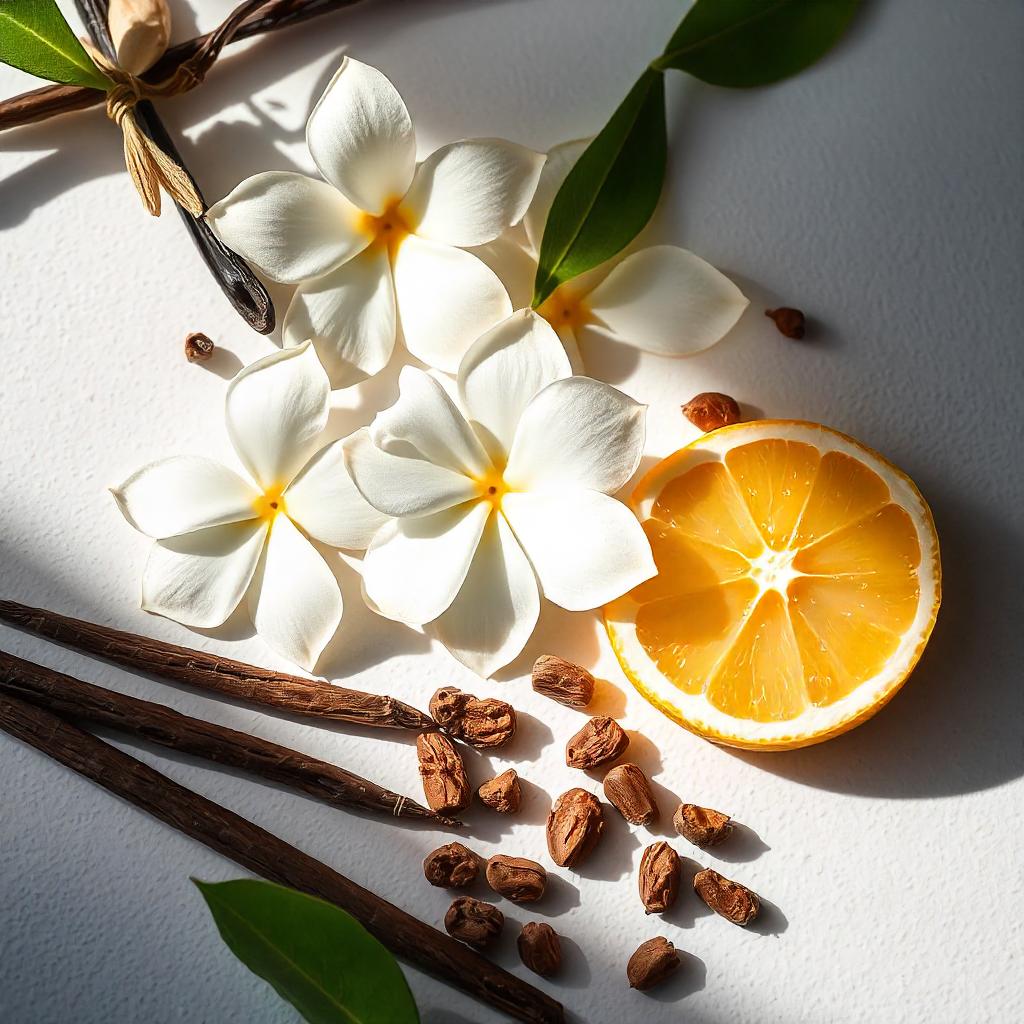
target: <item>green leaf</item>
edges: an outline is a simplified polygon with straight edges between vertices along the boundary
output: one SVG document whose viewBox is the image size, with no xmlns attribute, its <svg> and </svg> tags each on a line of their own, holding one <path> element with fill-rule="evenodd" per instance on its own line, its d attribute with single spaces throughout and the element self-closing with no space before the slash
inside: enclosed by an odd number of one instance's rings
<svg viewBox="0 0 1024 1024">
<path fill-rule="evenodd" d="M 696 0 L 670 40 L 665 53 L 651 65 L 659 69 L 673 68 L 685 71 L 711 84 L 737 88 L 744 88 L 770 84 L 798 73 L 824 56 L 843 35 L 860 4 L 860 0 Z"/>
<path fill-rule="evenodd" d="M 0 62 L 54 82 L 90 87 L 106 91 L 112 85 L 95 66 L 63 17 L 54 0 L 0 0 Z"/>
<path fill-rule="evenodd" d="M 534 288 L 533 307 L 539 306 L 560 284 L 604 262 L 629 244 L 647 223 L 659 200 L 665 173 L 667 141 L 666 136 L 664 81 L 661 72 L 649 68 L 643 73 L 601 132 L 595 137 L 568 174 L 555 197 L 545 225 Z"/>
<path fill-rule="evenodd" d="M 221 883 L 207 883 L 193 879 L 206 901 L 222 937 L 234 954 L 252 971 L 265 980 L 311 1024 L 418 1024 L 419 1015 L 403 974 L 392 955 L 350 915 L 334 905 L 290 889 L 259 880 L 240 879 Z"/>
</svg>

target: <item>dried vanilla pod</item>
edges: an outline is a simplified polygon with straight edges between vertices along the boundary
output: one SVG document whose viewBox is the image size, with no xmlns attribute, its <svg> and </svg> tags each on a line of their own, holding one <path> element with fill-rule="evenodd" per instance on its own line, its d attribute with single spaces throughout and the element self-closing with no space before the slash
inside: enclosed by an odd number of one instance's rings
<svg viewBox="0 0 1024 1024">
<path fill-rule="evenodd" d="M 486 880 L 493 890 L 511 901 L 523 903 L 536 901 L 542 897 L 546 889 L 547 875 L 542 865 L 529 859 L 500 855 L 489 858 L 486 867 Z"/>
<path fill-rule="evenodd" d="M 460 888 L 470 885 L 478 876 L 483 859 L 459 842 L 452 842 L 434 850 L 424 859 L 423 868 L 425 877 L 431 885 L 447 888 Z"/>
<path fill-rule="evenodd" d="M 436 691 L 429 703 L 430 714 L 448 734 L 472 746 L 480 748 L 498 747 L 509 741 L 516 732 L 516 712 L 507 702 L 491 698 L 481 699 L 453 687 L 443 687 Z"/>
<path fill-rule="evenodd" d="M 677 832 L 696 846 L 703 848 L 712 846 L 720 842 L 730 834 L 732 827 L 730 816 L 716 810 L 689 803 L 681 803 L 674 814 L 673 823 Z"/>
<path fill-rule="evenodd" d="M 517 942 L 518 950 L 523 964 L 529 969 L 540 976 L 549 977 L 557 973 L 561 965 L 561 947 L 558 935 L 549 924 L 541 922 L 527 922 L 523 927 Z"/>
<path fill-rule="evenodd" d="M 573 788 L 560 796 L 555 802 L 547 818 L 546 833 L 549 853 L 556 864 L 565 867 L 573 867 L 580 863 L 595 847 L 604 827 L 603 816 L 600 803 L 594 795 L 580 788 Z"/>
<path fill-rule="evenodd" d="M 451 936 L 479 949 L 485 948 L 492 943 L 502 930 L 504 923 L 504 915 L 495 906 L 464 895 L 454 900 L 445 915 L 444 922 L 445 928 Z"/>
<path fill-rule="evenodd" d="M 428 806 L 433 810 L 444 813 L 449 813 L 462 810 L 470 804 L 472 793 L 462 760 L 451 741 L 438 732 L 421 733 L 417 738 L 417 750 L 422 787 Z"/>
<path fill-rule="evenodd" d="M 731 396 L 716 392 L 705 392 L 697 395 L 682 407 L 682 412 L 690 422 L 706 433 L 740 421 L 742 417 L 739 405 Z"/>
<path fill-rule="evenodd" d="M 521 791 L 518 774 L 514 769 L 509 769 L 496 777 L 482 784 L 478 790 L 478 796 L 485 805 L 500 813 L 513 813 L 519 810 L 521 803 Z"/>
<path fill-rule="evenodd" d="M 638 887 L 641 900 L 648 914 L 666 912 L 675 902 L 680 889 L 681 863 L 678 854 L 667 842 L 659 841 L 647 847 L 642 856 L 638 877 Z"/>
<path fill-rule="evenodd" d="M 661 936 L 643 942 L 632 955 L 627 964 L 627 977 L 630 987 L 642 991 L 650 989 L 663 982 L 680 967 L 680 959 L 672 943 Z"/>
<path fill-rule="evenodd" d="M 658 817 L 658 810 L 646 775 L 636 764 L 624 763 L 609 770 L 604 780 L 603 787 L 605 796 L 628 822 L 634 825 L 649 825 Z"/>
<path fill-rule="evenodd" d="M 711 868 L 699 872 L 694 876 L 693 884 L 695 891 L 711 910 L 735 924 L 745 926 L 756 918 L 760 909 L 760 903 L 756 894 L 739 883 L 726 878 Z"/>
<path fill-rule="evenodd" d="M 629 745 L 629 737 L 618 723 L 606 716 L 599 716 L 592 719 L 569 740 L 566 747 L 566 765 L 586 771 L 619 757 Z"/>
<path fill-rule="evenodd" d="M 584 708 L 589 704 L 593 696 L 595 683 L 594 676 L 583 667 L 554 655 L 542 655 L 535 662 L 532 672 L 532 686 L 535 691 L 569 707 Z"/>
</svg>

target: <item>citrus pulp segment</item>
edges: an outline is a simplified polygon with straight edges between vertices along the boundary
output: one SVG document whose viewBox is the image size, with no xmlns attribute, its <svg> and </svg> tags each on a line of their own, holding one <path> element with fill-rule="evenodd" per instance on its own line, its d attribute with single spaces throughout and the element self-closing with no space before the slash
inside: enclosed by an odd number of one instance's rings
<svg viewBox="0 0 1024 1024">
<path fill-rule="evenodd" d="M 941 595 L 938 544 L 929 508 L 909 478 L 873 451 L 827 427 L 794 421 L 758 421 L 721 428 L 660 462 L 637 486 L 631 501 L 651 543 L 659 574 L 604 608 L 608 632 L 626 675 L 652 703 L 687 727 L 718 742 L 760 749 L 783 749 L 821 741 L 867 719 L 895 693 L 917 661 L 933 627 Z"/>
</svg>

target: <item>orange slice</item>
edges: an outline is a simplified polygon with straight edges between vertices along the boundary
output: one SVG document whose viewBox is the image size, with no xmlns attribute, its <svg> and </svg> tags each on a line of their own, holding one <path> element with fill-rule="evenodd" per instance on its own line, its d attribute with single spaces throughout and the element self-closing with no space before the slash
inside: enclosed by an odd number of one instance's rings
<svg viewBox="0 0 1024 1024">
<path fill-rule="evenodd" d="M 651 543 L 660 574 L 604 608 L 607 630 L 625 674 L 651 703 L 689 729 L 717 742 L 754 749 L 787 749 L 827 740 L 869 718 L 895 694 L 916 664 L 932 631 L 940 601 L 939 545 L 930 511 L 911 479 L 879 455 L 832 429 L 805 422 L 764 420 L 721 428 L 662 461 L 640 482 L 630 501 Z"/>
</svg>

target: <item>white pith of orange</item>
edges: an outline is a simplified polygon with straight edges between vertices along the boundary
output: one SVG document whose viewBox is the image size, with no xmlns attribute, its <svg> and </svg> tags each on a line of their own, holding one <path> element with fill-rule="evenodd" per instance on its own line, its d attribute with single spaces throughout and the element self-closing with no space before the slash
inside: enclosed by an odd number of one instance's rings
<svg viewBox="0 0 1024 1024">
<path fill-rule="evenodd" d="M 806 422 L 763 420 L 733 425 L 705 435 L 656 465 L 636 487 L 630 502 L 651 541 L 660 574 L 605 607 L 605 622 L 614 650 L 628 678 L 649 701 L 680 724 L 716 742 L 754 749 L 788 749 L 826 740 L 868 719 L 895 694 L 918 661 L 933 628 L 940 601 L 941 574 L 938 542 L 931 513 L 912 480 L 878 454 L 832 429 Z"/>
</svg>

